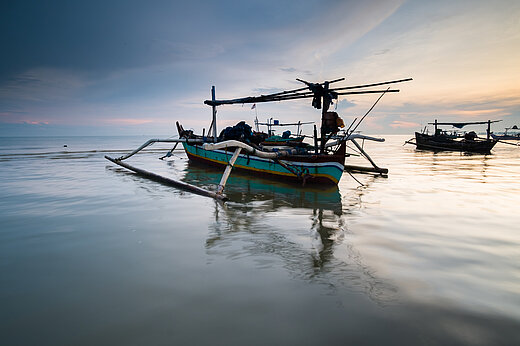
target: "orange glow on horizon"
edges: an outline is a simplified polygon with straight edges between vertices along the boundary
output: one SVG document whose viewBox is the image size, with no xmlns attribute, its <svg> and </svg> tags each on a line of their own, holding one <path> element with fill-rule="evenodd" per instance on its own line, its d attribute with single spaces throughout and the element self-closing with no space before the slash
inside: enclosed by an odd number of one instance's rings
<svg viewBox="0 0 520 346">
<path fill-rule="evenodd" d="M 397 120 L 388 125 L 393 128 L 415 128 L 420 127 L 420 124 L 414 122 L 398 121 Z"/>
</svg>

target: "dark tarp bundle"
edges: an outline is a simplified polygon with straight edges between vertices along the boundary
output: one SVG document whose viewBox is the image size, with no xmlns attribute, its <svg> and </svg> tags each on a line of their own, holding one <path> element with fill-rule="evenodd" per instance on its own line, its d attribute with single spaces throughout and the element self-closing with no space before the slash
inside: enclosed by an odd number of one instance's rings
<svg viewBox="0 0 520 346">
<path fill-rule="evenodd" d="M 247 125 L 244 121 L 242 121 L 232 127 L 227 127 L 221 131 L 219 137 L 219 141 L 230 140 L 237 140 L 246 142 L 250 142 L 253 135 L 251 126 Z"/>
</svg>

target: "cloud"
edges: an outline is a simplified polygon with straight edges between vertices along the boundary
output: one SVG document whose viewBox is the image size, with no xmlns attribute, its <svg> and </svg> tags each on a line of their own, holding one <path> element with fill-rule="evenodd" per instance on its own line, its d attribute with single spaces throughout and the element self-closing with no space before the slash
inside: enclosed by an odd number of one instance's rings
<svg viewBox="0 0 520 346">
<path fill-rule="evenodd" d="M 109 118 L 111 119 L 106 119 L 104 122 L 108 124 L 119 125 L 140 125 L 149 123 L 153 123 L 155 121 L 152 119 L 147 118 L 145 119 L 125 118 Z"/>
<path fill-rule="evenodd" d="M 351 108 L 356 106 L 356 103 L 350 102 L 345 98 L 341 98 L 337 103 L 337 109 L 341 111 Z"/>
<path fill-rule="evenodd" d="M 44 102 L 61 100 L 66 99 L 77 89 L 87 84 L 87 81 L 78 72 L 68 71 L 63 69 L 35 68 L 26 71 L 9 79 L 3 83 L 0 83 L 0 100 L 3 100 L 3 107 L 9 102 L 15 104 L 19 103 L 45 101 Z"/>
<path fill-rule="evenodd" d="M 49 122 L 45 121 L 41 122 L 35 121 L 22 121 L 21 123 L 29 125 L 49 125 Z"/>
<path fill-rule="evenodd" d="M 493 109 L 487 109 L 465 110 L 454 110 L 451 112 L 455 115 L 463 117 L 476 118 L 484 116 L 493 116 L 508 115 L 511 113 L 506 112 L 504 108 L 497 108 Z"/>
<path fill-rule="evenodd" d="M 395 128 L 403 128 L 407 129 L 412 128 L 416 128 L 420 127 L 420 124 L 413 122 L 408 122 L 395 120 L 390 123 L 389 125 L 390 127 Z"/>
<path fill-rule="evenodd" d="M 255 95 L 264 95 L 276 93 L 283 91 L 282 89 L 278 88 L 254 88 L 252 90 Z"/>
<path fill-rule="evenodd" d="M 382 49 L 382 50 L 374 52 L 374 55 L 383 55 L 391 51 L 389 50 L 391 49 Z"/>
<path fill-rule="evenodd" d="M 203 45 L 198 42 L 185 42 L 181 40 L 153 39 L 149 48 L 164 57 L 165 59 L 169 58 L 169 59 L 178 61 L 181 60 L 203 60 L 210 59 L 224 53 L 226 50 L 223 44 L 213 42 L 209 42 Z"/>
<path fill-rule="evenodd" d="M 400 93 L 385 96 L 363 126 L 369 130 L 397 131 L 406 125 L 440 117 L 447 121 L 456 121 L 465 118 L 497 118 L 520 119 L 520 67 L 520 33 L 517 29 L 520 2 L 500 0 L 497 4 L 476 0 L 469 7 L 467 2 L 385 1 L 304 1 L 292 4 L 271 0 L 238 4 L 233 1 L 211 2 L 185 2 L 144 3 L 130 0 L 125 2 L 79 2 L 58 10 L 57 5 L 35 5 L 28 8 L 12 3 L 10 12 L 0 13 L 0 22 L 9 34 L 4 37 L 3 46 L 11 53 L 5 56 L 0 67 L 0 122 L 44 122 L 82 126 L 128 126 L 161 129 L 167 121 L 183 120 L 186 126 L 207 126 L 210 111 L 201 101 L 210 97 L 211 84 L 217 86 L 217 98 L 231 98 L 276 92 L 302 86 L 295 77 L 315 82 L 347 76 L 347 86 L 411 76 L 415 81 L 399 85 Z M 319 111 L 311 108 L 309 99 L 263 105 L 257 109 L 259 118 L 275 116 L 284 121 L 306 121 L 319 119 Z M 342 116 L 362 116 L 376 99 L 368 95 L 351 95 L 338 101 L 338 110 L 345 112 Z M 251 119 L 251 112 L 237 106 L 219 108 L 219 123 Z"/>
</svg>

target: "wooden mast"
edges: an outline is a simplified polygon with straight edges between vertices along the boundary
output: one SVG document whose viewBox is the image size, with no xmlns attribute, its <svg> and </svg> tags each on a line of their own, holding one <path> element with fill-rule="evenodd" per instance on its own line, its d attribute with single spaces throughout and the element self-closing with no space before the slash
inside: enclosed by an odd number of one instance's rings
<svg viewBox="0 0 520 346">
<path fill-rule="evenodd" d="M 217 136 L 216 117 L 216 113 L 217 113 L 215 101 L 216 100 L 215 95 L 215 86 L 212 86 L 211 92 L 212 94 L 212 100 L 213 102 L 212 107 L 213 123 L 212 121 L 213 127 L 212 131 L 213 133 L 213 142 L 217 143 Z"/>
<path fill-rule="evenodd" d="M 329 82 L 325 81 L 323 84 L 322 105 L 321 131 L 320 151 L 323 155 L 326 142 L 326 135 L 325 116 L 328 110 L 330 101 L 328 95 L 329 86 Z"/>
</svg>

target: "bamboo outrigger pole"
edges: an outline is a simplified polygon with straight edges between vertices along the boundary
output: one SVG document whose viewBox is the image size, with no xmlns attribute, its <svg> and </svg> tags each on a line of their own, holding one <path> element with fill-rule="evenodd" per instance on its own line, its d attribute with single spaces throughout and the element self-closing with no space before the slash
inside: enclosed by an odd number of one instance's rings
<svg viewBox="0 0 520 346">
<path fill-rule="evenodd" d="M 116 159 L 117 160 L 125 160 L 147 147 L 154 143 L 160 142 L 165 143 L 174 143 L 178 144 L 179 142 L 198 143 L 202 143 L 203 141 L 204 140 L 194 139 L 150 139 L 138 148 L 126 155 L 124 155 Z"/>
<path fill-rule="evenodd" d="M 233 167 L 239 155 L 242 148 L 241 147 L 237 147 L 234 153 L 228 163 L 224 172 L 222 176 L 216 192 L 218 195 L 222 195 L 225 185 Z"/>
<path fill-rule="evenodd" d="M 211 197 L 218 200 L 224 201 L 228 200 L 227 196 L 222 193 L 217 193 L 200 188 L 194 185 L 179 181 L 156 174 L 136 167 L 130 165 L 117 159 L 114 159 L 108 156 L 105 156 L 106 159 L 114 163 L 130 170 L 142 176 L 162 183 L 168 185 L 172 186 L 188 191 L 204 196 Z"/>
<path fill-rule="evenodd" d="M 176 143 L 175 146 L 179 143 L 185 142 L 192 143 L 202 143 L 203 139 L 150 139 L 138 148 L 130 153 L 117 158 L 113 158 L 105 155 L 106 159 L 118 165 L 128 169 L 142 176 L 162 183 L 168 185 L 198 194 L 200 195 L 214 198 L 218 200 L 225 201 L 229 199 L 222 193 L 223 187 L 218 193 L 200 188 L 194 185 L 179 181 L 153 173 L 128 164 L 122 161 L 127 159 L 152 144 L 159 142 Z M 225 181 L 223 183 L 225 186 Z"/>
</svg>

